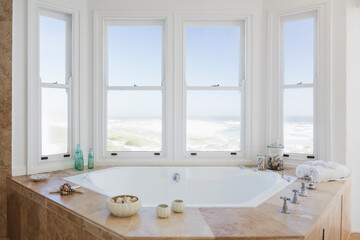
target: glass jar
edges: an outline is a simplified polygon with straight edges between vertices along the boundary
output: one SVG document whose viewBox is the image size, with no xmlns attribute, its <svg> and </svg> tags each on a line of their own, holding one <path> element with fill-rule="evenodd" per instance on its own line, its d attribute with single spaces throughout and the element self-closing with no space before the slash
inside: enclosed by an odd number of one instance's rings
<svg viewBox="0 0 360 240">
<path fill-rule="evenodd" d="M 257 169 L 260 171 L 265 171 L 266 169 L 266 155 L 262 154 L 258 154 L 257 157 L 258 162 Z"/>
<path fill-rule="evenodd" d="M 280 144 L 273 144 L 267 146 L 268 150 L 268 157 L 269 155 L 268 164 L 268 169 L 280 171 L 284 170 L 283 163 L 283 154 L 284 146 Z"/>
</svg>

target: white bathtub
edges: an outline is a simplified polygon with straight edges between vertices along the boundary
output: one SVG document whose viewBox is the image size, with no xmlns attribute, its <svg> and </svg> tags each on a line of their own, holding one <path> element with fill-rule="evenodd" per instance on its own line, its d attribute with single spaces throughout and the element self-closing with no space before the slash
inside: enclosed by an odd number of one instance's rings
<svg viewBox="0 0 360 240">
<path fill-rule="evenodd" d="M 106 195 L 111 196 L 123 194 L 137 195 L 140 198 L 144 206 L 155 206 L 161 203 L 165 203 L 169 204 L 176 199 L 182 199 L 186 202 L 187 206 L 198 207 L 256 207 L 270 197 L 284 188 L 296 179 L 294 176 L 289 183 L 278 174 L 270 171 L 264 172 L 255 171 L 249 168 L 241 169 L 238 167 L 115 167 L 82 174 L 66 178 L 66 180 Z M 172 179 L 175 173 L 180 173 L 180 181 L 176 182 Z"/>
</svg>

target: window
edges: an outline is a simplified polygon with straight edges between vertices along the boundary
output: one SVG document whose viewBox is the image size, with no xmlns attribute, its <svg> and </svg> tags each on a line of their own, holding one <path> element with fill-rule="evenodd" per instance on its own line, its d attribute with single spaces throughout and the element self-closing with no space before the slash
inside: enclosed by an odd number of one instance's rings
<svg viewBox="0 0 360 240">
<path fill-rule="evenodd" d="M 59 157 L 68 156 L 71 151 L 71 116 L 70 112 L 71 106 L 71 92 L 72 70 L 72 16 L 69 14 L 46 10 L 39 11 L 39 39 L 38 43 L 39 49 L 39 74 L 38 78 L 40 82 L 40 101 L 41 109 L 40 111 L 41 119 L 39 119 L 41 123 L 41 153 L 42 159 L 49 159 L 50 156 L 56 157 L 58 155 Z"/>
<path fill-rule="evenodd" d="M 105 122 L 106 126 L 105 135 L 105 151 L 108 155 L 127 154 L 143 152 L 146 155 L 152 156 L 159 155 L 164 149 L 164 120 L 165 116 L 164 107 L 164 96 L 165 78 L 163 69 L 164 63 L 164 48 L 163 31 L 164 22 L 161 20 L 151 20 L 147 21 L 135 20 L 108 20 L 105 26 L 105 54 L 104 58 L 106 63 L 104 76 L 105 78 L 105 89 L 104 87 L 106 116 Z"/>
<path fill-rule="evenodd" d="M 194 156 L 199 155 L 203 155 L 207 152 L 223 152 L 228 155 L 237 155 L 244 150 L 244 97 L 245 93 L 244 89 L 245 77 L 245 36 L 244 21 L 222 22 L 224 21 L 214 22 L 195 22 L 186 22 L 184 31 L 185 35 L 185 51 L 184 49 L 185 68 L 184 72 L 186 109 L 185 113 L 185 132 L 185 149 L 186 155 Z"/>
<path fill-rule="evenodd" d="M 282 37 L 281 41 L 282 49 L 280 72 L 282 77 L 281 85 L 282 91 L 282 123 L 283 121 L 282 132 L 283 141 L 285 148 L 285 153 L 292 155 L 304 155 L 310 157 L 316 155 L 317 151 L 317 94 L 318 52 L 317 54 L 318 45 L 317 16 L 315 11 L 283 17 L 281 21 L 281 27 Z"/>
</svg>

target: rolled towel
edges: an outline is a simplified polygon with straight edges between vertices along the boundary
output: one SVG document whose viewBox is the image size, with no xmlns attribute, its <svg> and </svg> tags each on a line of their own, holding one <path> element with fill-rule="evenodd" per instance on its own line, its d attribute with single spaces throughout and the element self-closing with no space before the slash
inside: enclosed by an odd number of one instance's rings
<svg viewBox="0 0 360 240">
<path fill-rule="evenodd" d="M 308 170 L 308 175 L 312 176 L 314 181 L 319 182 L 324 181 L 337 180 L 345 177 L 349 175 L 349 171 L 347 167 L 343 165 L 339 164 L 335 162 L 328 162 L 327 161 L 326 166 L 319 165 L 315 166 L 311 166 Z"/>
<path fill-rule="evenodd" d="M 308 172 L 311 166 L 306 164 L 300 164 L 302 165 L 298 165 L 296 168 L 296 176 L 299 178 L 304 178 L 305 175 L 308 175 Z"/>
</svg>

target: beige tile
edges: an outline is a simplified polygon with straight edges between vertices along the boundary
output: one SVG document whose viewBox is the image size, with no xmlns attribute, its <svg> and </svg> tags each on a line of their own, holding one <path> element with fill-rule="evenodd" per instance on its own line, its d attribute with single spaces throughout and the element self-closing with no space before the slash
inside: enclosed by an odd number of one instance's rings
<svg viewBox="0 0 360 240">
<path fill-rule="evenodd" d="M 154 239 L 164 238 L 169 239 L 187 239 L 185 238 L 198 239 L 206 238 L 210 239 L 215 238 L 211 230 L 200 212 L 198 208 L 187 208 L 184 213 L 172 213 L 169 218 L 165 219 L 160 219 L 156 217 L 156 208 L 141 208 L 137 215 L 134 215 L 130 227 L 129 231 L 127 235 L 127 239 L 139 238 L 140 239 L 144 237 Z"/>
<path fill-rule="evenodd" d="M 59 240 L 76 240 L 83 239 L 83 231 L 82 227 L 64 218 L 50 210 L 48 210 L 47 213 L 47 229 L 46 233 L 47 233 L 46 239 Z"/>
<path fill-rule="evenodd" d="M 26 197 L 22 196 L 21 201 L 21 239 L 36 239 L 40 240 L 44 239 L 45 240 L 47 239 L 46 235 L 47 229 L 47 211 L 45 207 L 33 201 Z"/>
<path fill-rule="evenodd" d="M 62 206 L 50 200 L 48 200 L 47 205 L 47 209 L 51 210 L 52 211 L 66 219 L 80 226 L 83 226 L 83 218 L 78 215 L 77 214 L 66 209 Z"/>
<path fill-rule="evenodd" d="M 123 218 L 116 217 L 111 214 L 110 213 L 104 206 L 103 209 L 94 213 L 90 214 L 86 216 L 90 221 L 84 223 L 84 227 L 85 229 L 93 234 L 98 237 L 102 237 L 105 232 L 107 232 L 102 229 L 104 228 L 97 227 L 93 228 L 93 223 L 94 223 L 98 226 L 102 226 L 108 229 L 113 232 L 113 233 L 118 234 L 123 237 L 126 236 L 129 230 L 133 217 Z"/>
<path fill-rule="evenodd" d="M 0 0 L 0 21 L 8 20 L 12 20 L 12 0 Z"/>
<path fill-rule="evenodd" d="M 248 238 L 255 239 L 259 238 L 272 239 L 277 238 L 281 234 L 282 237 L 300 237 L 298 232 L 286 227 L 287 221 L 279 222 L 257 210 L 256 208 L 201 208 L 200 210 L 216 237 L 216 239 L 225 237 L 230 238 L 235 238 L 244 239 Z"/>
<path fill-rule="evenodd" d="M 8 226 L 7 224 L 8 233 L 8 237 L 13 240 L 20 240 L 21 238 L 21 206 L 21 195 L 17 192 L 13 191 L 10 189 L 8 189 L 7 202 L 8 211 L 7 218 Z"/>
<path fill-rule="evenodd" d="M 0 172 L 1 170 L 0 174 L 2 174 L 4 170 L 7 174 L 6 176 L 11 174 L 11 150 L 12 138 L 11 136 L 12 132 L 10 131 L 0 131 Z M 0 185 L 4 182 L 4 181 L 5 180 L 1 179 Z M 3 110 L 0 110 L 0 114 L 1 116 L 1 111 Z M 1 189 L 1 185 L 0 187 Z"/>
</svg>

